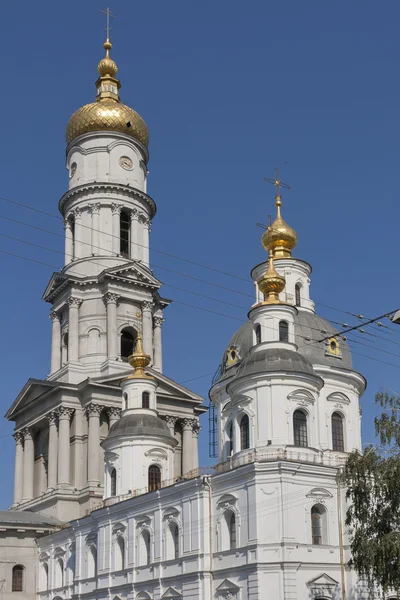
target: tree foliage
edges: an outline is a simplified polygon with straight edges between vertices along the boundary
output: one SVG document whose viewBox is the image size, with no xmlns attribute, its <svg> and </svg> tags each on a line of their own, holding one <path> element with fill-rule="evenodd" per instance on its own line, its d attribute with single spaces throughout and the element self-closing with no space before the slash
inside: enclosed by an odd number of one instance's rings
<svg viewBox="0 0 400 600">
<path fill-rule="evenodd" d="M 361 454 L 355 451 L 349 455 L 344 474 L 344 480 L 347 487 L 346 495 L 349 505 L 346 516 L 346 523 L 350 532 L 350 543 L 352 556 L 351 563 L 360 576 L 367 579 L 371 591 L 387 593 L 389 591 L 399 594 L 400 588 L 400 397 L 383 392 L 376 395 L 376 402 L 382 412 L 375 419 L 375 430 L 380 439 L 381 446 L 370 446 Z"/>
</svg>

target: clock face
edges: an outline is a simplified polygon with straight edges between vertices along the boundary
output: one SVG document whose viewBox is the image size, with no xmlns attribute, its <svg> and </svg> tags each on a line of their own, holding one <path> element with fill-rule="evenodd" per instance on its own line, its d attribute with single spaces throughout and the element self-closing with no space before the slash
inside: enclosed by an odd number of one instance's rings
<svg viewBox="0 0 400 600">
<path fill-rule="evenodd" d="M 133 168 L 133 164 L 132 160 L 129 157 L 123 156 L 119 158 L 119 164 L 123 169 L 128 170 L 132 170 Z"/>
<path fill-rule="evenodd" d="M 70 168 L 70 178 L 72 179 L 75 174 L 77 167 L 77 165 L 75 161 L 74 164 L 73 162 Z"/>
</svg>

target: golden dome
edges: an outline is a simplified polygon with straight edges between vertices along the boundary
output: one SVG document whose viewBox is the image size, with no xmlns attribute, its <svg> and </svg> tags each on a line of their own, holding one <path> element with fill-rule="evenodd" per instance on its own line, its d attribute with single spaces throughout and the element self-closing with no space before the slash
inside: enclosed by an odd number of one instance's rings
<svg viewBox="0 0 400 600">
<path fill-rule="evenodd" d="M 277 208 L 277 215 L 275 220 L 270 227 L 267 228 L 262 236 L 261 243 L 268 252 L 272 251 L 273 255 L 273 258 L 291 258 L 291 252 L 297 244 L 298 239 L 296 231 L 292 228 L 282 219 L 280 207 L 282 206 L 281 197 L 277 194 L 275 204 Z"/>
<path fill-rule="evenodd" d="M 268 268 L 265 274 L 257 282 L 258 288 L 264 295 L 264 304 L 280 304 L 279 295 L 285 288 L 285 280 L 284 276 L 278 274 L 274 267 L 272 250 L 270 250 Z"/>
<path fill-rule="evenodd" d="M 143 349 L 141 341 L 141 335 L 139 331 L 138 333 L 136 347 L 133 353 L 128 357 L 128 361 L 131 366 L 135 369 L 134 373 L 128 377 L 129 379 L 136 378 L 148 378 L 152 379 L 153 378 L 145 373 L 144 369 L 150 365 L 151 359 L 150 355 L 146 354 Z"/>
<path fill-rule="evenodd" d="M 149 142 L 149 133 L 146 123 L 138 113 L 126 105 L 120 102 L 119 93 L 120 83 L 116 76 L 118 69 L 117 64 L 109 57 L 109 51 L 113 47 L 108 38 L 104 44 L 106 55 L 98 64 L 98 71 L 100 76 L 96 82 L 97 92 L 97 97 L 95 102 L 86 105 L 77 110 L 71 117 L 68 123 L 66 131 L 67 144 L 80 135 L 90 132 L 99 131 L 115 131 L 123 133 L 136 139 L 147 147 Z"/>
</svg>

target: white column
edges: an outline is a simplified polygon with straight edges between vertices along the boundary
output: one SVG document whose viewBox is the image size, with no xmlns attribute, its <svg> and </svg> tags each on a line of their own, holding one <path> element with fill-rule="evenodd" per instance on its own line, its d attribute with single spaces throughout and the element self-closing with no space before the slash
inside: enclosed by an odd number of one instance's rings
<svg viewBox="0 0 400 600">
<path fill-rule="evenodd" d="M 53 311 L 50 315 L 52 322 L 52 333 L 51 356 L 51 373 L 56 372 L 61 366 L 61 332 L 60 317 L 57 312 Z"/>
<path fill-rule="evenodd" d="M 107 354 L 109 359 L 116 360 L 119 354 L 117 344 L 118 340 L 117 335 L 117 304 L 119 296 L 116 294 L 108 292 L 103 296 L 103 300 L 106 305 L 107 319 Z"/>
<path fill-rule="evenodd" d="M 201 429 L 198 421 L 196 420 L 193 425 L 192 429 L 193 447 L 193 452 L 192 456 L 193 456 L 192 468 L 194 469 L 198 469 L 199 465 L 198 441 L 198 440 L 200 429 Z"/>
<path fill-rule="evenodd" d="M 143 302 L 142 307 L 142 317 L 143 339 L 143 348 L 146 353 L 149 354 L 151 358 L 151 362 L 153 362 L 153 321 L 152 316 L 153 302 Z"/>
<path fill-rule="evenodd" d="M 68 339 L 68 362 L 77 362 L 79 357 L 79 307 L 83 301 L 76 297 L 71 296 L 68 300 L 69 308 L 69 316 Z"/>
<path fill-rule="evenodd" d="M 83 255 L 83 240 L 82 219 L 81 208 L 76 208 L 74 211 L 74 219 L 75 223 L 74 228 L 74 258 L 77 259 L 81 258 Z"/>
<path fill-rule="evenodd" d="M 24 439 L 24 448 L 23 483 L 23 496 L 22 500 L 25 501 L 32 499 L 33 497 L 34 469 L 34 444 L 33 439 L 32 432 L 30 428 L 26 428 L 22 431 Z"/>
<path fill-rule="evenodd" d="M 120 215 L 122 208 L 121 206 L 113 203 L 111 204 L 112 216 L 112 246 L 113 254 L 120 255 Z"/>
<path fill-rule="evenodd" d="M 23 494 L 23 487 L 24 475 L 23 476 L 24 463 L 23 435 L 21 431 L 17 431 L 13 436 L 16 442 L 15 466 L 14 479 L 14 504 L 19 504 L 22 498 Z"/>
<path fill-rule="evenodd" d="M 55 411 L 53 411 L 47 415 L 47 419 L 49 424 L 49 432 L 48 455 L 48 489 L 49 491 L 56 488 L 57 484 L 57 471 L 58 449 L 57 415 Z"/>
<path fill-rule="evenodd" d="M 116 421 L 118 421 L 121 415 L 121 408 L 113 407 L 111 407 L 107 409 L 107 413 L 109 417 L 109 424 L 110 428 L 113 426 Z"/>
<path fill-rule="evenodd" d="M 131 222 L 130 227 L 130 259 L 141 260 L 141 251 L 142 249 L 140 245 L 141 241 L 138 237 L 138 209 L 133 209 L 130 213 Z"/>
<path fill-rule="evenodd" d="M 194 421 L 193 419 L 184 419 L 182 425 L 183 432 L 182 441 L 182 475 L 185 475 L 193 469 L 193 465 L 192 456 L 193 450 L 192 429 Z"/>
<path fill-rule="evenodd" d="M 69 218 L 64 218 L 65 241 L 65 265 L 69 264 L 74 258 L 73 251 L 73 236 L 71 228 L 71 222 Z"/>
<path fill-rule="evenodd" d="M 58 412 L 59 418 L 59 429 L 58 452 L 58 487 L 68 487 L 70 484 L 70 419 L 73 412 L 73 409 L 66 407 L 60 407 Z"/>
<path fill-rule="evenodd" d="M 165 320 L 161 317 L 154 317 L 153 321 L 154 325 L 154 368 L 160 372 L 162 372 L 162 324 Z"/>
<path fill-rule="evenodd" d="M 145 219 L 142 225 L 142 237 L 143 241 L 142 242 L 143 245 L 142 250 L 142 262 L 147 266 L 149 266 L 150 259 L 149 256 L 149 243 L 150 223 L 150 219 L 146 218 Z"/>
<path fill-rule="evenodd" d="M 95 203 L 90 206 L 92 216 L 91 223 L 91 255 L 102 255 L 99 247 L 99 225 L 100 221 L 99 217 L 100 211 L 100 203 Z"/>
<path fill-rule="evenodd" d="M 99 465 L 100 443 L 100 415 L 103 407 L 95 404 L 89 404 L 86 408 L 88 419 L 88 484 L 97 486 L 100 482 L 99 477 Z"/>
</svg>

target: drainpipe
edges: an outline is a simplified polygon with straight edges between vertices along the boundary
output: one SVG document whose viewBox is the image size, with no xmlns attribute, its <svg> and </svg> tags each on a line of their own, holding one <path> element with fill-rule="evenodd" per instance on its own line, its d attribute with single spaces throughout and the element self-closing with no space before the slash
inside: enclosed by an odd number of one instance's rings
<svg viewBox="0 0 400 600">
<path fill-rule="evenodd" d="M 343 472 L 343 467 L 339 467 L 337 477 L 337 491 L 338 513 L 339 537 L 340 565 L 341 565 L 342 598 L 342 600 L 346 600 L 345 575 L 344 547 L 343 542 L 343 532 L 342 513 L 341 490 L 341 479 Z"/>
<path fill-rule="evenodd" d="M 208 475 L 207 477 L 203 477 L 203 483 L 208 489 L 209 513 L 209 538 L 210 542 L 209 546 L 210 560 L 209 568 L 210 578 L 210 600 L 212 600 L 213 596 L 213 578 L 214 580 L 213 571 L 213 531 L 212 508 L 212 494 L 211 479 Z"/>
</svg>

